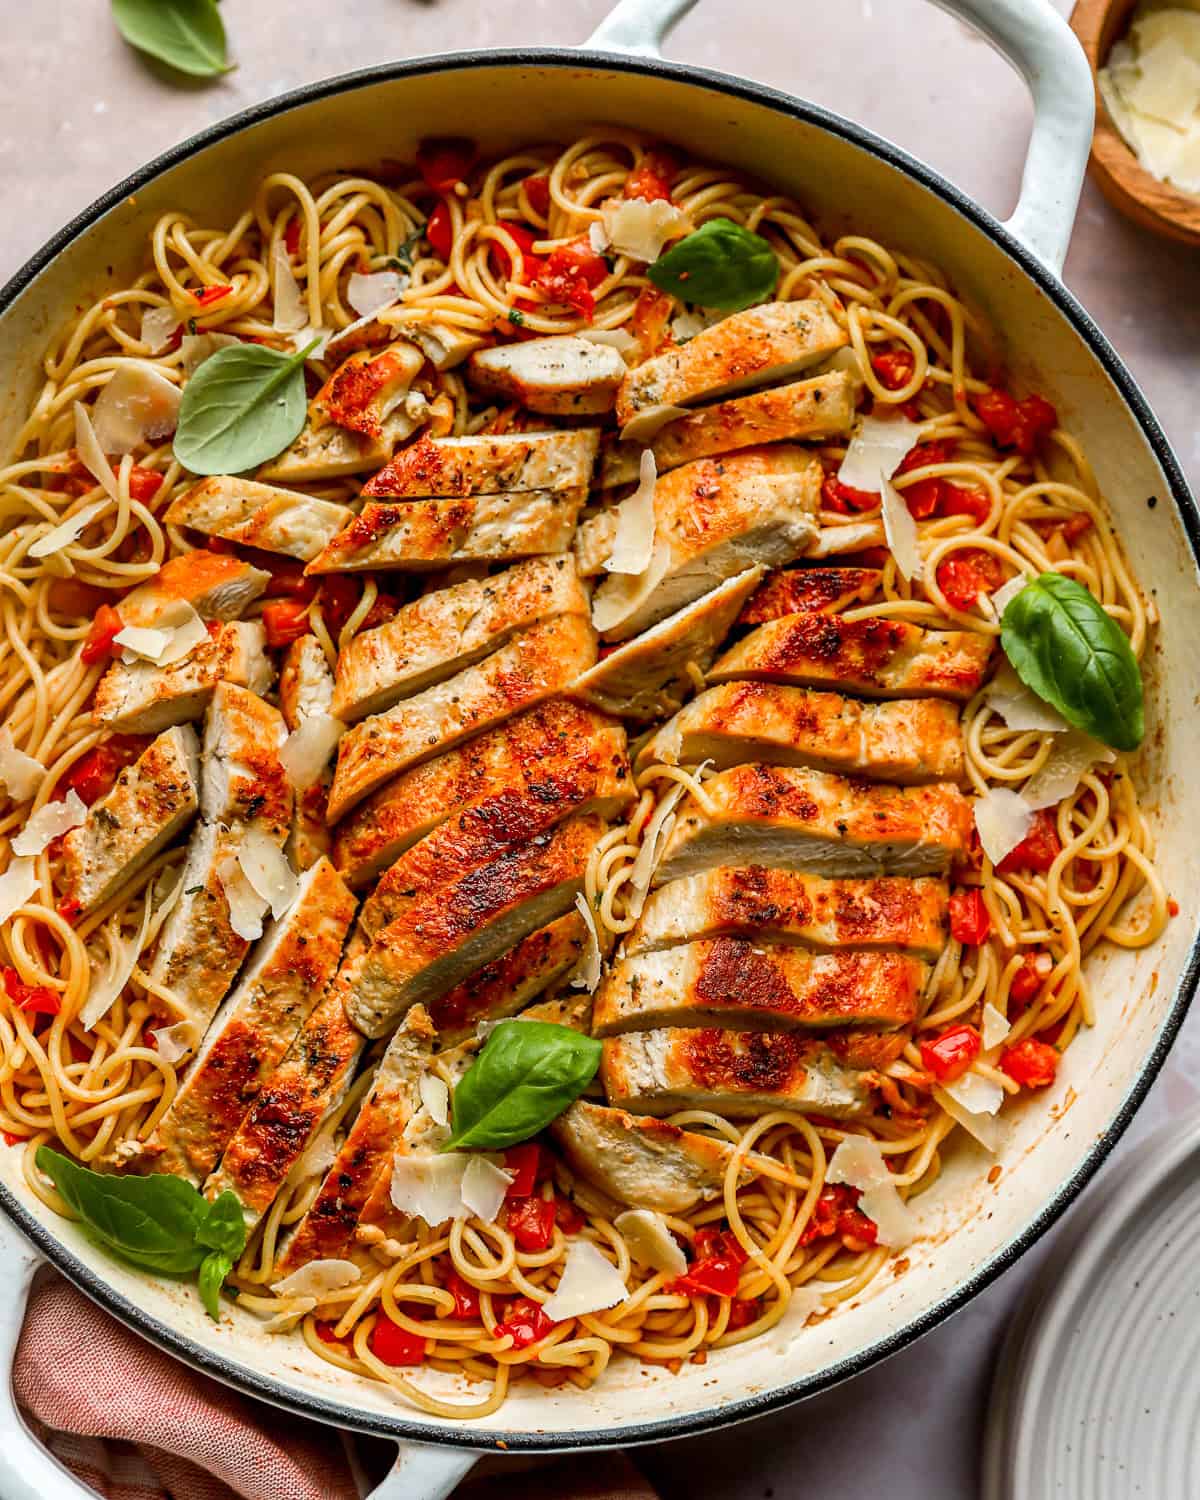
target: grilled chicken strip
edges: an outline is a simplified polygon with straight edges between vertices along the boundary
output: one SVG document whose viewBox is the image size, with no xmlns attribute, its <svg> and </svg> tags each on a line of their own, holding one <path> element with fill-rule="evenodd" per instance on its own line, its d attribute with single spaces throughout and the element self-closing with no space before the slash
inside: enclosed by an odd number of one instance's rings
<svg viewBox="0 0 1200 1500">
<path fill-rule="evenodd" d="M 851 567 L 844 568 L 798 567 L 773 573 L 763 583 L 747 604 L 736 623 L 745 626 L 759 625 L 785 616 L 798 613 L 838 614 L 853 603 L 867 601 L 877 592 L 883 574 L 878 569 Z"/>
<path fill-rule="evenodd" d="M 964 751 L 955 705 L 932 698 L 866 703 L 837 694 L 752 682 L 731 682 L 705 690 L 668 722 L 639 754 L 640 766 L 657 760 L 688 765 L 708 760 L 721 770 L 746 762 L 807 767 L 905 784 L 962 779 Z"/>
<path fill-rule="evenodd" d="M 594 810 L 611 819 L 634 795 L 623 728 L 591 710 L 563 699 L 552 699 L 450 751 L 399 775 L 349 814 L 336 829 L 333 852 L 334 864 L 353 887 L 362 886 L 445 820 L 502 796 L 535 797 L 543 806 L 563 812 Z"/>
<path fill-rule="evenodd" d="M 825 1043 L 799 1032 L 752 1032 L 705 1028 L 664 1028 L 605 1039 L 600 1074 L 612 1106 L 661 1116 L 696 1107 L 734 1118 L 754 1118 L 772 1109 L 787 1109 L 847 1118 L 868 1111 L 877 1074 L 844 1066 Z"/>
<path fill-rule="evenodd" d="M 533 412 L 561 415 L 579 415 L 603 413 L 613 409 L 618 388 L 626 374 L 626 364 L 616 348 L 575 335 L 558 335 L 488 348 L 471 355 L 467 370 L 468 382 L 478 391 L 520 403 Z"/>
<path fill-rule="evenodd" d="M 484 346 L 486 340 L 479 335 L 420 313 L 394 307 L 385 309 L 368 319 L 362 319 L 332 335 L 325 345 L 325 360 L 332 366 L 358 350 L 382 348 L 398 338 L 404 338 L 416 345 L 437 370 L 448 370 L 460 364 L 476 349 Z"/>
<path fill-rule="evenodd" d="M 810 770 L 744 765 L 711 778 L 703 784 L 711 812 L 689 802 L 683 806 L 654 876 L 657 885 L 727 864 L 750 864 L 810 871 L 831 877 L 944 874 L 953 860 L 966 853 L 973 827 L 971 804 L 956 786 L 946 783 L 910 788 L 874 785 Z"/>
<path fill-rule="evenodd" d="M 306 634 L 288 646 L 280 673 L 279 689 L 280 707 L 289 733 L 297 731 L 306 721 L 331 717 L 334 688 L 334 679 L 323 649 L 314 635 Z M 287 846 L 288 858 L 297 870 L 306 870 L 330 850 L 331 838 L 326 812 L 333 771 L 331 761 L 307 787 L 295 786 L 292 826 Z"/>
<path fill-rule="evenodd" d="M 62 874 L 65 899 L 85 914 L 101 905 L 138 872 L 188 824 L 199 807 L 199 744 L 194 730 L 185 724 L 163 732 L 146 748 L 136 762 L 121 771 L 111 791 L 89 808 L 84 824 L 69 831 L 64 837 Z"/>
<path fill-rule="evenodd" d="M 984 681 L 992 646 L 990 637 L 973 631 L 938 632 L 897 620 L 875 618 L 847 621 L 828 614 L 805 613 L 786 616 L 763 624 L 725 653 L 709 673 L 711 683 L 747 680 L 805 687 L 831 686 L 872 698 L 895 698 L 934 695 L 966 703 Z"/>
<path fill-rule="evenodd" d="M 253 601 L 262 594 L 270 580 L 270 574 L 232 555 L 196 550 L 167 560 L 153 578 L 133 589 L 117 603 L 116 608 L 124 624 L 151 628 L 180 603 L 190 604 L 206 620 L 228 621 L 237 619 Z"/>
<path fill-rule="evenodd" d="M 403 404 L 383 419 L 379 433 L 372 435 L 333 424 L 310 420 L 300 434 L 284 452 L 257 471 L 256 479 L 267 482 L 298 483 L 316 482 L 360 474 L 387 464 L 397 445 L 405 441 L 433 415 L 434 407 L 414 403 L 412 412 Z"/>
<path fill-rule="evenodd" d="M 296 900 L 283 917 L 271 923 L 251 955 L 239 983 L 223 1003 L 177 1095 L 138 1159 L 141 1169 L 169 1171 L 198 1183 L 211 1173 L 248 1110 L 332 980 L 357 904 L 328 861 L 321 859 L 303 875 Z"/>
<path fill-rule="evenodd" d="M 622 958 L 629 958 L 701 939 L 728 937 L 795 943 L 819 949 L 899 949 L 932 963 L 944 948 L 948 889 L 943 879 L 879 877 L 858 879 L 830 879 L 808 873 L 753 865 L 721 867 L 666 884 L 650 895 L 637 924 L 622 943 Z"/>
<path fill-rule="evenodd" d="M 813 299 L 765 304 L 728 316 L 683 344 L 642 363 L 624 376 L 616 401 L 617 424 L 624 426 L 648 408 L 663 405 L 684 405 L 744 391 L 763 384 L 784 381 L 805 371 L 847 345 L 849 338 L 822 302 Z"/>
<path fill-rule="evenodd" d="M 170 524 L 186 527 L 236 543 L 283 554 L 308 562 L 353 518 L 349 507 L 262 483 L 232 476 L 216 476 L 199 481 L 172 503 L 164 518 Z"/>
<path fill-rule="evenodd" d="M 115 660 L 97 685 L 92 711 L 95 722 L 122 733 L 154 733 L 201 717 L 209 705 L 218 684 L 231 683 L 257 694 L 267 691 L 275 672 L 265 652 L 265 633 L 262 625 L 256 621 L 223 624 L 185 658 L 161 668 L 143 659 L 128 664 Z"/>
<path fill-rule="evenodd" d="M 919 958 L 893 952 L 815 952 L 793 945 L 764 947 L 745 939 L 719 936 L 621 960 L 603 981 L 595 996 L 593 1031 L 597 1036 L 669 1026 L 726 1025 L 744 1029 L 777 1031 L 857 1025 L 906 1026 L 914 1021 L 930 968 Z"/>
<path fill-rule="evenodd" d="M 721 1194 L 732 1147 L 728 1143 L 646 1116 L 637 1115 L 578 1098 L 549 1128 L 572 1170 L 616 1202 L 678 1215 Z"/>
<path fill-rule="evenodd" d="M 514 434 L 424 438 L 406 448 L 363 488 L 365 497 L 461 497 L 517 491 L 586 488 L 590 483 L 599 443 L 599 432 L 593 428 Z"/>
<path fill-rule="evenodd" d="M 483 661 L 355 726 L 342 739 L 327 814 L 334 822 L 387 779 L 562 691 L 596 660 L 596 641 L 587 617 L 570 614 L 524 631 Z"/>
<path fill-rule="evenodd" d="M 400 406 L 424 363 L 424 354 L 408 340 L 398 340 L 380 351 L 366 350 L 351 354 L 338 365 L 309 405 L 313 423 L 330 423 L 372 439 L 381 438 L 386 419 Z M 424 404 L 426 398 L 418 394 L 415 406 Z M 415 418 L 415 410 L 405 407 L 408 418 Z"/>
<path fill-rule="evenodd" d="M 573 558 L 569 556 L 531 560 L 487 578 L 465 581 L 421 597 L 402 607 L 394 618 L 377 628 L 360 632 L 339 653 L 332 713 L 346 723 L 380 712 L 478 662 L 525 629 L 563 615 L 587 615 L 589 599 L 578 577 Z"/>
<path fill-rule="evenodd" d="M 763 572 L 758 565 L 730 579 L 640 635 L 611 650 L 574 684 L 572 692 L 599 707 L 624 718 L 647 721 L 675 712 L 706 671 L 744 603 Z"/>
</svg>

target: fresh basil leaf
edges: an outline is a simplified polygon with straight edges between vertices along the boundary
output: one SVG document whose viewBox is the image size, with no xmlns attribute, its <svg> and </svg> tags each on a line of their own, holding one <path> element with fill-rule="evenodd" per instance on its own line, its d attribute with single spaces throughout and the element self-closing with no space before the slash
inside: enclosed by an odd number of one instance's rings
<svg viewBox="0 0 1200 1500">
<path fill-rule="evenodd" d="M 495 1027 L 480 1054 L 458 1084 L 453 1095 L 453 1134 L 442 1149 L 465 1147 L 500 1149 L 530 1139 L 560 1114 L 579 1096 L 598 1070 L 602 1051 L 601 1042 L 567 1027 L 543 1022 L 505 1021 Z"/>
<path fill-rule="evenodd" d="M 1034 579 L 1010 601 L 1001 620 L 1003 649 L 1021 681 L 1040 697 L 1054 706 L 1071 725 L 1119 751 L 1135 749 L 1145 736 L 1143 686 L 1140 670 L 1126 635 L 1084 586 L 1059 572 L 1046 572 Z"/>
<path fill-rule="evenodd" d="M 780 271 L 778 258 L 768 241 L 724 217 L 710 220 L 678 242 L 646 270 L 652 284 L 684 301 L 728 312 L 740 310 L 765 299 L 774 291 Z"/>
<path fill-rule="evenodd" d="M 225 31 L 215 0 L 112 0 L 112 10 L 115 22 L 122 36 L 131 46 L 166 63 L 180 72 L 197 77 L 215 77 L 228 70 Z"/>
<path fill-rule="evenodd" d="M 220 1318 L 219 1296 L 222 1285 L 233 1267 L 234 1259 L 223 1252 L 214 1250 L 206 1256 L 200 1266 L 198 1280 L 198 1290 L 206 1312 L 216 1322 Z"/>
<path fill-rule="evenodd" d="M 296 438 L 304 426 L 306 401 L 303 367 L 308 355 L 320 341 L 316 339 L 292 356 L 258 345 L 228 345 L 204 360 L 183 388 L 174 447 L 175 456 L 184 467 L 198 475 L 237 474 L 275 457 Z"/>
<path fill-rule="evenodd" d="M 408 273 L 412 271 L 417 249 L 425 235 L 425 226 L 423 225 L 411 235 L 404 240 L 398 247 L 396 256 L 389 259 L 388 263 L 389 267 L 402 273 Z"/>
<path fill-rule="evenodd" d="M 206 1204 L 207 1211 L 197 1228 L 197 1238 L 200 1244 L 223 1253 L 235 1261 L 241 1254 L 246 1244 L 246 1227 L 241 1202 L 231 1190 L 226 1189 L 214 1201 Z"/>
</svg>

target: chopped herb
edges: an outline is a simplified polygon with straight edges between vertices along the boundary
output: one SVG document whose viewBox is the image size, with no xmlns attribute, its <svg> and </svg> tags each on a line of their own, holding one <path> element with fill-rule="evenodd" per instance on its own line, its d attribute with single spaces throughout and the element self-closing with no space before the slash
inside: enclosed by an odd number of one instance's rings
<svg viewBox="0 0 1200 1500">
<path fill-rule="evenodd" d="M 187 320 L 187 331 L 189 335 L 196 336 L 198 331 L 197 321 L 193 316 Z"/>
<path fill-rule="evenodd" d="M 388 259 L 387 266 L 404 274 L 411 273 L 417 247 L 425 237 L 426 225 L 422 225 L 398 247 L 397 255 Z"/>
<path fill-rule="evenodd" d="M 192 887 L 185 889 L 184 894 L 188 896 L 196 895 L 202 892 L 205 888 L 201 883 Z"/>
<path fill-rule="evenodd" d="M 525 325 L 525 318 L 521 311 L 515 308 L 509 311 L 508 316 L 509 321 L 515 326 L 520 327 Z"/>
</svg>

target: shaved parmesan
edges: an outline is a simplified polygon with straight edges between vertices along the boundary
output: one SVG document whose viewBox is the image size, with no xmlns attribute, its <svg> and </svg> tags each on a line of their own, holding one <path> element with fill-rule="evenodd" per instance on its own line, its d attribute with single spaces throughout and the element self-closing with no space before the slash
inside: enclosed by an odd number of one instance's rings
<svg viewBox="0 0 1200 1500">
<path fill-rule="evenodd" d="M 657 587 L 668 569 L 670 558 L 670 548 L 661 543 L 655 543 L 648 568 L 640 575 L 614 575 L 603 581 L 592 599 L 592 619 L 594 627 L 602 633 L 617 626 L 642 604 Z"/>
<path fill-rule="evenodd" d="M 902 497 L 881 470 L 878 477 L 882 498 L 882 519 L 887 545 L 895 560 L 898 570 L 907 581 L 920 580 L 922 573 L 922 563 L 916 522 Z"/>
<path fill-rule="evenodd" d="M 97 398 L 91 414 L 97 440 L 105 453 L 122 455 L 133 451 L 143 444 L 159 440 L 174 432 L 177 425 L 181 394 L 180 388 L 147 361 L 131 360 L 118 368 Z"/>
<path fill-rule="evenodd" d="M 871 493 L 877 489 L 880 475 L 890 478 L 921 436 L 921 427 L 902 417 L 888 418 L 865 416 L 848 447 L 837 475 L 842 484 Z"/>
<path fill-rule="evenodd" d="M 273 329 L 282 333 L 297 333 L 308 325 L 308 314 L 299 284 L 291 268 L 290 259 L 284 240 L 279 238 L 274 245 L 272 257 L 272 277 L 274 298 L 273 309 Z"/>
<path fill-rule="evenodd" d="M 80 1012 L 80 1019 L 85 1029 L 90 1031 L 106 1015 L 117 998 L 129 983 L 146 943 L 154 910 L 152 902 L 146 901 L 137 937 L 130 943 L 109 938 L 109 958 L 104 972 L 100 973 L 95 965 L 90 965 L 89 987 L 87 996 Z M 169 901 L 160 911 L 160 921 L 175 903 L 181 888 L 181 880 L 176 879 Z M 173 1028 L 162 1028 L 166 1032 Z"/>
<path fill-rule="evenodd" d="M 1025 573 L 1018 573 L 1001 585 L 990 597 L 991 603 L 996 613 L 997 618 L 1002 618 L 1007 607 L 1017 595 L 1021 593 L 1031 580 Z"/>
<path fill-rule="evenodd" d="M 1061 732 L 1069 728 L 1068 724 L 1054 708 L 1036 695 L 1022 682 L 1009 662 L 1004 661 L 984 690 L 984 698 L 1009 729 L 1017 731 Z"/>
<path fill-rule="evenodd" d="M 4 726 L 0 731 L 0 782 L 14 802 L 23 802 L 30 799 L 36 792 L 46 773 L 45 768 L 37 760 L 15 747 L 11 730 Z"/>
<path fill-rule="evenodd" d="M 268 902 L 255 891 L 243 871 L 238 859 L 228 856 L 218 862 L 217 875 L 228 905 L 230 925 L 236 935 L 246 941 L 255 941 L 263 934 L 263 918 L 268 908 Z"/>
<path fill-rule="evenodd" d="M 157 661 L 160 666 L 170 665 L 184 659 L 199 646 L 209 639 L 207 627 L 204 620 L 190 603 L 179 601 L 160 616 L 160 623 L 167 626 L 170 636 L 166 649 Z"/>
<path fill-rule="evenodd" d="M 39 855 L 56 839 L 86 821 L 87 808 L 75 790 L 71 788 L 65 799 L 48 803 L 35 813 L 12 840 L 11 847 L 14 854 L 22 857 Z"/>
<path fill-rule="evenodd" d="M 865 1190 L 859 1198 L 858 1208 L 877 1225 L 877 1242 L 889 1248 L 898 1249 L 908 1245 L 915 1236 L 915 1225 L 912 1213 L 893 1185 L 888 1184 Z"/>
<path fill-rule="evenodd" d="M 890 1183 L 890 1175 L 877 1141 L 870 1137 L 853 1134 L 847 1136 L 839 1143 L 827 1167 L 826 1181 L 832 1184 L 846 1184 L 863 1192 Z"/>
<path fill-rule="evenodd" d="M 38 889 L 38 880 L 33 858 L 16 858 L 0 876 L 0 923 L 7 922 L 18 909 L 26 904 Z"/>
<path fill-rule="evenodd" d="M 345 724 L 328 714 L 315 714 L 306 717 L 288 737 L 279 752 L 279 760 L 295 789 L 305 790 L 317 781 L 326 767 L 345 729 Z"/>
<path fill-rule="evenodd" d="M 956 1080 L 943 1086 L 944 1092 L 959 1103 L 963 1109 L 974 1115 L 995 1115 L 1005 1100 L 1005 1092 L 999 1083 L 977 1072 L 969 1071 Z"/>
<path fill-rule="evenodd" d="M 409 277 L 393 270 L 386 270 L 367 274 L 354 273 L 350 278 L 347 291 L 347 300 L 352 308 L 363 318 L 369 318 L 379 311 L 396 303 L 409 283 Z"/>
<path fill-rule="evenodd" d="M 322 1132 L 315 1137 L 296 1164 L 291 1175 L 298 1183 L 317 1175 L 323 1177 L 336 1158 L 337 1152 L 332 1134 L 327 1132 Z"/>
<path fill-rule="evenodd" d="M 721 312 L 705 313 L 699 308 L 677 314 L 670 323 L 670 330 L 677 343 L 684 343 L 723 320 L 725 314 Z"/>
<path fill-rule="evenodd" d="M 588 235 L 589 245 L 596 254 L 603 254 L 610 244 L 610 239 L 602 221 L 594 220 L 589 226 Z"/>
<path fill-rule="evenodd" d="M 689 232 L 692 227 L 687 217 L 678 207 L 666 200 L 621 199 L 613 198 L 602 205 L 603 225 L 612 248 L 646 264 L 656 261 L 666 243 Z"/>
<path fill-rule="evenodd" d="M 628 1290 L 619 1273 L 594 1244 L 586 1240 L 575 1240 L 569 1246 L 558 1287 L 542 1306 L 546 1315 L 556 1321 L 601 1311 L 627 1300 Z"/>
<path fill-rule="evenodd" d="M 428 1155 L 408 1155 L 397 1153 L 393 1166 L 390 1193 L 392 1203 L 400 1212 L 421 1219 L 432 1229 L 462 1213 L 462 1185 L 469 1158 L 466 1153 L 448 1152 Z"/>
<path fill-rule="evenodd" d="M 237 856 L 238 862 L 252 889 L 265 902 L 269 904 L 274 918 L 280 919 L 295 901 L 299 887 L 299 880 L 282 850 L 260 829 L 250 828 L 245 833 Z"/>
<path fill-rule="evenodd" d="M 995 1006 L 988 1002 L 983 1007 L 981 1019 L 981 1036 L 984 1050 L 989 1051 L 1000 1045 L 1009 1035 L 1011 1028 L 1006 1018 Z"/>
<path fill-rule="evenodd" d="M 181 342 L 182 370 L 185 376 L 189 378 L 202 363 L 221 348 L 237 344 L 241 342 L 236 336 L 217 332 L 211 332 L 198 335 L 185 335 Z"/>
<path fill-rule="evenodd" d="M 171 641 L 171 631 L 157 628 L 126 625 L 113 638 L 114 644 L 122 647 L 122 660 L 127 666 L 139 658 L 159 664 Z"/>
<path fill-rule="evenodd" d="M 462 1205 L 468 1212 L 487 1223 L 494 1223 L 513 1180 L 512 1175 L 499 1167 L 486 1156 L 472 1153 L 463 1174 L 461 1188 Z"/>
<path fill-rule="evenodd" d="M 99 443 L 86 407 L 77 400 L 74 404 L 75 438 L 75 447 L 81 461 L 114 501 L 119 499 L 119 491 L 116 476 Z"/>
<path fill-rule="evenodd" d="M 576 894 L 575 905 L 584 920 L 588 934 L 587 945 L 572 975 L 571 984 L 576 988 L 584 988 L 590 993 L 594 993 L 601 979 L 601 953 L 598 934 L 593 913 L 585 894 L 581 892 Z"/>
<path fill-rule="evenodd" d="M 677 419 L 691 414 L 687 408 L 666 403 L 646 407 L 631 419 L 621 430 L 621 440 L 649 444 L 667 424 Z"/>
<path fill-rule="evenodd" d="M 618 506 L 616 527 L 611 554 L 604 564 L 606 571 L 638 576 L 645 571 L 651 560 L 655 535 L 655 516 L 654 505 L 657 470 L 653 452 L 647 448 L 641 455 L 639 484 L 636 492 Z"/>
<path fill-rule="evenodd" d="M 814 1314 L 825 1311 L 824 1292 L 816 1285 L 805 1285 L 792 1288 L 785 1313 L 775 1328 L 786 1330 L 804 1326 Z"/>
<path fill-rule="evenodd" d="M 653 877 L 654 872 L 663 855 L 676 822 L 675 809 L 688 790 L 683 784 L 676 783 L 659 802 L 643 834 L 643 839 L 630 874 L 630 889 L 629 916 L 640 917 Z"/>
<path fill-rule="evenodd" d="M 168 1064 L 174 1064 L 194 1049 L 196 1038 L 196 1029 L 192 1021 L 184 1020 L 167 1027 L 158 1028 L 151 1032 L 158 1053 Z"/>
<path fill-rule="evenodd" d="M 1022 788 L 1021 799 L 1032 809 L 1037 810 L 1055 805 L 1073 794 L 1083 776 L 1097 762 L 1112 763 L 1116 752 L 1077 729 L 1056 737 L 1050 753 L 1043 765 Z"/>
<path fill-rule="evenodd" d="M 975 823 L 984 852 L 993 865 L 997 865 L 1026 837 L 1033 820 L 1033 809 L 1016 793 L 1006 788 L 991 788 L 974 803 Z"/>
<path fill-rule="evenodd" d="M 67 546 L 76 541 L 85 528 L 108 508 L 108 501 L 97 501 L 84 507 L 74 515 L 69 517 L 44 535 L 33 542 L 29 549 L 29 556 L 37 558 L 46 557 L 61 551 Z"/>
<path fill-rule="evenodd" d="M 953 1096 L 940 1087 L 934 1086 L 933 1097 L 949 1115 L 990 1152 L 995 1153 L 999 1140 L 999 1121 L 996 1115 L 974 1112 L 966 1108 Z"/>
<path fill-rule="evenodd" d="M 317 1298 L 310 1296 L 296 1299 L 288 1309 L 268 1317 L 263 1324 L 263 1331 L 271 1334 L 291 1331 L 317 1304 Z"/>
<path fill-rule="evenodd" d="M 632 1259 L 658 1271 L 674 1276 L 685 1275 L 687 1268 L 687 1260 L 681 1247 L 671 1232 L 662 1215 L 652 1210 L 638 1209 L 624 1212 L 615 1218 L 614 1225 L 624 1238 Z"/>
<path fill-rule="evenodd" d="M 152 354 L 163 351 L 179 326 L 180 318 L 172 306 L 147 307 L 143 310 L 140 328 L 140 340 L 149 347 Z"/>
<path fill-rule="evenodd" d="M 279 1296 L 311 1296 L 320 1297 L 343 1289 L 361 1280 L 361 1270 L 355 1263 L 345 1259 L 331 1258 L 314 1260 L 273 1284 L 271 1289 Z"/>
<path fill-rule="evenodd" d="M 623 357 L 635 353 L 639 347 L 637 340 L 623 328 L 591 329 L 581 330 L 577 336 L 589 342 L 615 347 Z"/>
<path fill-rule="evenodd" d="M 418 1081 L 418 1092 L 422 1106 L 436 1124 L 446 1126 L 449 1122 L 449 1087 L 443 1079 L 434 1074 L 424 1073 Z"/>
</svg>

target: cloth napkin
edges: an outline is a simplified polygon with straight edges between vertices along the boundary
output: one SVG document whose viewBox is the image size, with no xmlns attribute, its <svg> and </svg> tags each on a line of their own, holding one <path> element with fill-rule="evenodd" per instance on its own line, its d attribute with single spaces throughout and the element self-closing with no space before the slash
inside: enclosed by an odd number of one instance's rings
<svg viewBox="0 0 1200 1500">
<path fill-rule="evenodd" d="M 14 1366 L 14 1392 L 32 1431 L 74 1474 L 108 1500 L 359 1500 L 368 1490 L 335 1429 L 296 1418 L 245 1397 L 163 1354 L 123 1327 L 54 1272 L 44 1269 L 35 1281 Z M 463 1483 L 460 1500 L 656 1500 L 655 1492 L 622 1453 L 566 1459 L 514 1474 L 490 1462 L 493 1473 Z"/>
</svg>

